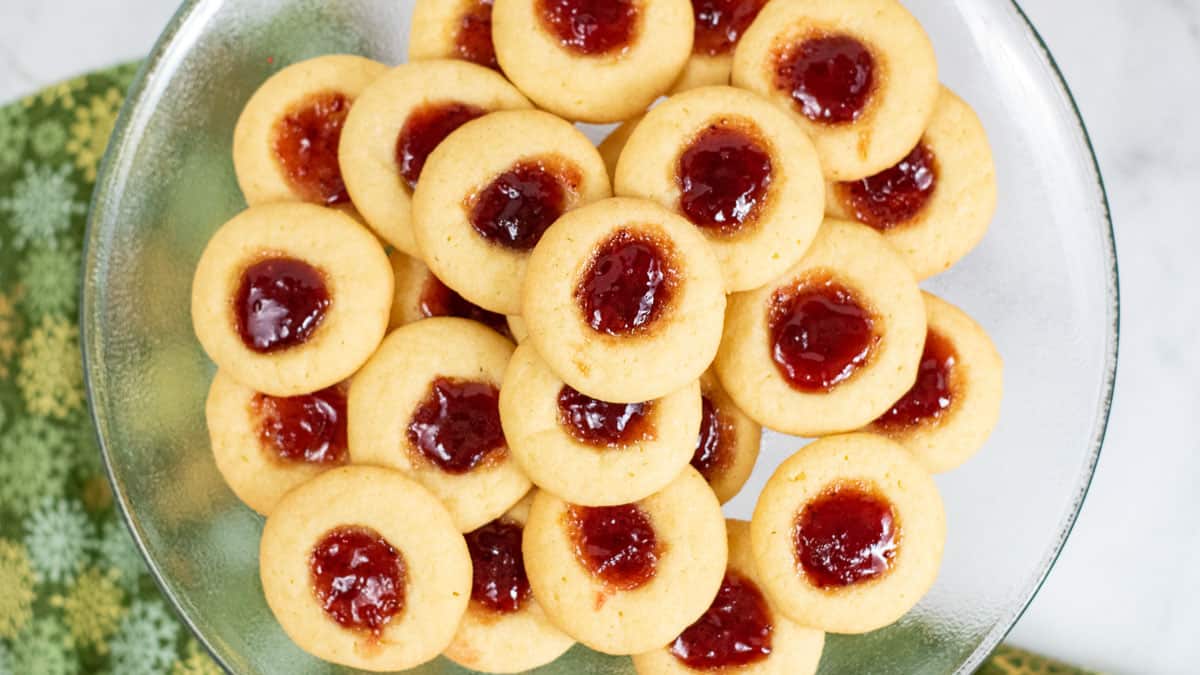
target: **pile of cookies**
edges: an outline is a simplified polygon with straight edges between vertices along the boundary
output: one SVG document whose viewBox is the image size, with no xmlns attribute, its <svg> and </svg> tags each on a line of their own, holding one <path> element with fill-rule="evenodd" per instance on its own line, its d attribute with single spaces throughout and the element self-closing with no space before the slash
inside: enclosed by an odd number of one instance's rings
<svg viewBox="0 0 1200 675">
<path fill-rule="evenodd" d="M 330 662 L 376 671 L 408 669 L 440 655 L 483 672 L 520 672 L 552 661 L 577 642 L 604 653 L 633 655 L 638 673 L 737 672 L 814 673 L 826 633 L 861 633 L 888 625 L 916 604 L 936 578 L 945 537 L 943 506 L 931 474 L 956 467 L 982 446 L 1000 414 L 1001 360 L 984 331 L 961 310 L 919 289 L 918 281 L 951 267 L 983 237 L 996 203 L 995 176 L 986 135 L 972 108 L 939 84 L 932 44 L 916 20 L 896 0 L 491 0 L 417 0 L 408 63 L 392 68 L 357 56 L 329 55 L 282 68 L 251 97 L 236 126 L 232 159 L 249 208 L 216 231 L 195 271 L 192 311 L 197 337 L 217 366 L 206 414 L 216 464 L 239 499 L 267 517 L 259 555 L 265 597 L 284 630 L 302 648 Z M 721 506 L 741 490 L 756 462 L 762 428 L 817 439 L 783 462 L 764 487 L 750 523 L 723 518 Z M 621 123 L 597 149 L 575 123 Z"/>
</svg>

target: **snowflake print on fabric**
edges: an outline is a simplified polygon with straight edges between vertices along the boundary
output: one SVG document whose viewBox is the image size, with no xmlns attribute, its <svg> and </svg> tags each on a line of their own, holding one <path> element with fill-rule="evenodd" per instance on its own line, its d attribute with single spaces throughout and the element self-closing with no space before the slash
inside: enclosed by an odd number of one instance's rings
<svg viewBox="0 0 1200 675">
<path fill-rule="evenodd" d="M 104 95 L 91 98 L 87 105 L 75 108 L 75 120 L 70 129 L 71 138 L 66 147 L 67 151 L 75 158 L 75 164 L 81 171 L 88 182 L 95 182 L 97 166 L 105 150 L 123 99 L 121 93 L 115 88 L 110 88 Z"/>
<path fill-rule="evenodd" d="M 135 601 L 120 623 L 119 630 L 109 643 L 112 671 L 124 675 L 157 675 L 170 669 L 176 658 L 176 641 L 180 627 L 159 601 L 140 601 Z"/>
<path fill-rule="evenodd" d="M 0 642 L 0 675 L 15 675 L 15 665 L 9 649 L 3 642 Z"/>
<path fill-rule="evenodd" d="M 104 524 L 99 544 L 99 552 L 102 562 L 117 573 L 119 582 L 127 589 L 134 590 L 138 587 L 140 577 L 146 570 L 145 565 L 140 553 L 136 548 L 126 527 L 120 520 L 114 518 Z"/>
<path fill-rule="evenodd" d="M 64 419 L 82 409 L 84 401 L 81 355 L 79 351 L 77 326 L 61 315 L 43 317 L 27 339 L 21 343 L 17 382 L 27 409 L 35 415 Z"/>
<path fill-rule="evenodd" d="M 40 92 L 22 99 L 22 105 L 27 108 L 32 107 L 39 102 L 46 106 L 57 104 L 68 110 L 74 108 L 76 104 L 75 95 L 86 87 L 88 83 L 87 76 L 79 76 L 48 87 Z"/>
<path fill-rule="evenodd" d="M 198 642 L 193 639 L 189 639 L 185 651 L 186 657 L 176 660 L 171 669 L 171 675 L 223 675 L 223 671 L 201 647 Z"/>
<path fill-rule="evenodd" d="M 23 112 L 11 107 L 6 108 L 0 108 L 0 174 L 19 166 L 29 132 L 27 119 Z"/>
<path fill-rule="evenodd" d="M 36 155 L 44 159 L 52 156 L 62 151 L 67 139 L 67 132 L 65 126 L 59 121 L 55 119 L 49 119 L 41 122 L 33 128 L 30 138 L 30 146 Z"/>
<path fill-rule="evenodd" d="M 17 299 L 22 295 L 16 291 L 9 293 L 0 292 L 0 381 L 7 380 L 10 374 L 9 364 L 16 353 L 21 329 L 21 321 L 16 309 Z"/>
<path fill-rule="evenodd" d="M 45 247 L 56 248 L 61 244 L 60 239 L 70 227 L 72 218 L 86 212 L 86 205 L 77 200 L 78 184 L 71 179 L 71 166 L 65 163 L 57 168 L 25 162 L 22 176 L 14 185 L 11 197 L 0 199 L 0 214 L 7 214 L 6 218 L 12 230 L 11 245 L 18 250 L 23 250 L 32 243 L 39 242 Z"/>
<path fill-rule="evenodd" d="M 15 672 L 42 675 L 76 675 L 79 671 L 79 663 L 72 638 L 57 619 L 50 614 L 34 621 L 28 630 L 13 643 L 11 654 Z"/>
<path fill-rule="evenodd" d="M 95 548 L 95 543 L 93 528 L 80 503 L 72 499 L 56 499 L 47 497 L 25 520 L 25 540 L 38 580 L 43 583 L 71 583 L 82 567 L 89 552 Z"/>
<path fill-rule="evenodd" d="M 31 511 L 46 497 L 58 497 L 63 494 L 65 481 L 70 471 L 72 448 L 69 433 L 45 419 L 23 416 L 14 420 L 7 431 L 0 435 L 0 477 L 0 511 L 25 513 Z"/>
<path fill-rule="evenodd" d="M 107 640 L 116 630 L 125 611 L 123 590 L 116 584 L 117 572 L 111 569 L 106 573 L 95 567 L 89 567 L 77 579 L 65 595 L 56 595 L 51 598 L 51 605 L 62 610 L 66 625 L 77 647 L 92 647 L 102 655 L 108 651 Z"/>
<path fill-rule="evenodd" d="M 32 606 L 35 596 L 34 586 L 36 581 L 35 576 L 27 550 L 21 543 L 5 539 L 0 539 L 0 638 L 13 639 L 21 632 L 28 623 L 32 615 Z"/>
<path fill-rule="evenodd" d="M 39 245 L 31 248 L 18 262 L 18 274 L 25 291 L 21 304 L 31 319 L 36 320 L 47 314 L 73 315 L 77 304 L 81 260 L 79 248 L 73 244 L 68 244 L 58 249 L 45 248 Z"/>
</svg>

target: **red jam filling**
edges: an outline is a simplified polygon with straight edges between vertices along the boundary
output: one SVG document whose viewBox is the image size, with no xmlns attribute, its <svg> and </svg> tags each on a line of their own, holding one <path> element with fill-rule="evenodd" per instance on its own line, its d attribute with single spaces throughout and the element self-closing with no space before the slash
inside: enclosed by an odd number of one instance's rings
<svg viewBox="0 0 1200 675">
<path fill-rule="evenodd" d="M 259 436 L 263 444 L 282 460 L 318 464 L 342 464 L 347 457 L 346 397 L 340 386 L 336 385 L 314 393 L 292 397 L 275 397 L 260 393 L 253 398 L 252 406 L 259 416 Z"/>
<path fill-rule="evenodd" d="M 331 299 L 321 271 L 303 261 L 287 257 L 271 257 L 251 264 L 243 272 L 233 303 L 238 332 L 246 347 L 257 353 L 272 353 L 305 343 L 321 324 L 331 303 Z"/>
<path fill-rule="evenodd" d="M 936 188 L 937 172 L 935 157 L 930 149 L 922 143 L 917 145 L 909 154 L 896 165 L 877 174 L 860 180 L 839 184 L 839 191 L 844 202 L 858 220 L 883 232 L 912 220 L 924 209 Z"/>
<path fill-rule="evenodd" d="M 444 139 L 463 124 L 484 115 L 487 111 L 472 105 L 456 102 L 424 103 L 410 113 L 398 135 L 395 155 L 400 174 L 410 188 L 415 187 L 427 158 Z"/>
<path fill-rule="evenodd" d="M 865 109 L 872 95 L 875 81 L 875 60 L 870 50 L 858 40 L 847 35 L 830 35 L 810 38 L 787 47 L 777 57 L 775 83 L 777 88 L 790 94 L 800 111 L 812 121 L 830 124 L 848 123 L 857 120 Z"/>
<path fill-rule="evenodd" d="M 350 108 L 350 101 L 342 94 L 331 91 L 311 96 L 277 122 L 274 140 L 274 150 L 292 186 L 306 201 L 327 205 L 343 204 L 351 202 L 341 174 L 338 159 L 338 147 L 343 125 Z"/>
<path fill-rule="evenodd" d="M 314 590 L 325 612 L 343 627 L 379 634 L 387 623 L 404 608 L 406 596 L 406 569 L 402 555 L 376 532 L 362 527 L 342 527 L 326 533 L 313 549 L 310 562 Z"/>
<path fill-rule="evenodd" d="M 851 376 L 866 363 L 879 339 L 875 332 L 872 316 L 859 302 L 849 289 L 830 280 L 816 280 L 777 290 L 773 295 L 769 315 L 769 328 L 773 360 L 781 373 L 795 389 L 811 392 L 828 391 Z"/>
<path fill-rule="evenodd" d="M 812 584 L 820 588 L 844 587 L 872 579 L 888 571 L 897 552 L 897 528 L 891 504 L 882 496 L 855 486 L 836 486 L 806 505 L 798 515 L 793 533 L 797 563 Z"/>
<path fill-rule="evenodd" d="M 497 177 L 471 198 L 469 219 L 476 232 L 488 241 L 510 249 L 525 251 L 532 249 L 550 226 L 565 211 L 569 193 L 562 177 L 548 168 L 544 162 L 526 160 L 520 162 Z"/>
<path fill-rule="evenodd" d="M 615 448 L 652 438 L 649 416 L 653 406 L 652 402 L 638 403 L 612 403 L 591 398 L 564 384 L 558 396 L 559 418 L 571 435 L 581 442 L 596 446 Z"/>
<path fill-rule="evenodd" d="M 680 156 L 676 170 L 676 182 L 681 191 L 680 206 L 683 213 L 696 225 L 728 234 L 735 233 L 756 215 L 765 200 L 772 177 L 772 160 L 766 148 L 751 134 L 723 120 L 709 126 L 694 138 Z"/>
<path fill-rule="evenodd" d="M 593 56 L 623 51 L 632 43 L 637 26 L 638 6 L 634 0 L 537 0 L 543 27 L 558 38 L 563 47 L 582 55 Z"/>
<path fill-rule="evenodd" d="M 624 336 L 646 329 L 661 315 L 672 300 L 677 276 L 670 253 L 654 237 L 622 228 L 600 245 L 584 272 L 576 288 L 575 295 L 589 326 L 594 330 L 616 336 Z"/>
<path fill-rule="evenodd" d="M 709 670 L 746 666 L 766 659 L 772 652 L 773 624 L 769 608 L 763 595 L 755 583 L 731 569 L 726 574 L 716 597 L 710 607 L 701 618 L 682 632 L 669 648 L 670 653 L 692 670 Z"/>
<path fill-rule="evenodd" d="M 649 517 L 636 503 L 615 506 L 597 507 L 571 506 L 568 511 L 568 521 L 575 544 L 577 559 L 594 575 L 607 585 L 618 590 L 633 590 L 647 583 L 655 574 L 660 552 L 656 534 Z"/>
<path fill-rule="evenodd" d="M 938 333 L 929 330 L 927 337 L 916 380 L 911 389 L 886 412 L 875 421 L 875 425 L 885 430 L 897 430 L 915 426 L 940 419 L 953 403 L 954 397 L 952 376 L 957 357 L 953 343 Z"/>
<path fill-rule="evenodd" d="M 693 53 L 715 56 L 730 53 L 743 33 L 757 16 L 762 7 L 766 4 L 766 0 L 692 0 L 695 21 Z"/>
<path fill-rule="evenodd" d="M 690 464 L 710 482 L 717 472 L 729 463 L 734 430 L 708 396 L 702 396 L 702 419 L 696 448 Z"/>
<path fill-rule="evenodd" d="M 491 21 L 493 0 L 473 0 L 461 18 L 454 38 L 456 52 L 461 59 L 494 69 L 499 69 L 492 39 Z"/>
<path fill-rule="evenodd" d="M 532 596 L 523 560 L 522 547 L 523 526 L 510 520 L 499 519 L 465 535 L 473 566 L 472 602 L 490 611 L 502 614 L 517 612 Z"/>
<path fill-rule="evenodd" d="M 504 335 L 510 335 L 505 316 L 482 308 L 465 299 L 431 274 L 423 289 L 420 299 L 420 310 L 425 317 L 433 317 L 444 316 L 470 319 L 484 324 Z"/>
<path fill-rule="evenodd" d="M 427 459 L 447 473 L 464 474 L 481 464 L 495 453 L 506 447 L 498 409 L 498 389 L 490 383 L 439 378 L 432 382 L 429 392 L 413 413 L 407 432 L 409 441 Z"/>
</svg>

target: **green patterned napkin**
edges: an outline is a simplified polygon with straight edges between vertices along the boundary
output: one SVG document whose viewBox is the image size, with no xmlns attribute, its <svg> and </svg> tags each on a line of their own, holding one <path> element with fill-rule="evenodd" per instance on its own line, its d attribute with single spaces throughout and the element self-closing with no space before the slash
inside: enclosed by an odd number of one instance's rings
<svg viewBox="0 0 1200 675">
<path fill-rule="evenodd" d="M 85 673 L 201 675 L 222 672 L 178 620 L 150 578 L 122 520 L 116 515 L 85 404 L 77 318 L 84 219 L 97 168 L 137 64 L 131 64 L 62 82 L 0 109 L 0 675 L 75 675 Z M 1083 675 L 1082 671 L 1010 648 L 1001 648 L 979 672 L 989 675 Z"/>
</svg>

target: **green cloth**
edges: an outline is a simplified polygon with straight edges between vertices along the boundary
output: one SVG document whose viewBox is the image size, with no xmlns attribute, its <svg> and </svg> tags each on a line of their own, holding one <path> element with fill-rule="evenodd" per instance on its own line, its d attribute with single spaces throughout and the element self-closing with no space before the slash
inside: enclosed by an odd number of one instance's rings
<svg viewBox="0 0 1200 675">
<path fill-rule="evenodd" d="M 70 79 L 0 109 L 0 674 L 70 675 L 100 672 L 128 675 L 160 673 L 219 675 L 220 670 L 178 620 L 150 578 L 122 520 L 115 514 L 110 487 L 103 473 L 84 394 L 77 321 L 81 247 L 87 206 L 99 163 L 137 63 Z M 1043 674 L 1080 675 L 1080 671 L 1017 650 L 1002 648 L 980 672 L 990 675 Z"/>
</svg>

